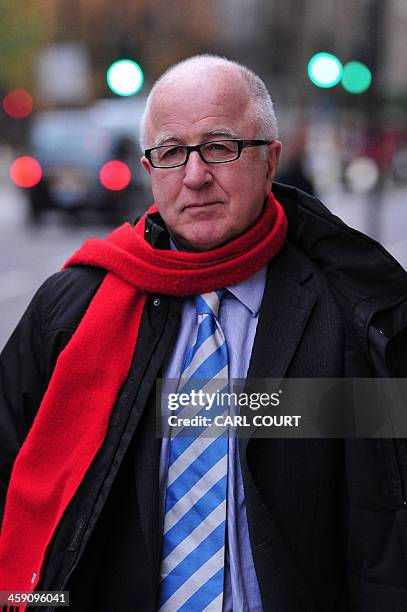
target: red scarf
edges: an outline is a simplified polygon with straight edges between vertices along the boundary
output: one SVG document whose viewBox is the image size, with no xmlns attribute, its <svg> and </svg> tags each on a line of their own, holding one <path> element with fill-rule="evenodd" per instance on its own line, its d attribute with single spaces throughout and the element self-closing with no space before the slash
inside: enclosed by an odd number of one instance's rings
<svg viewBox="0 0 407 612">
<path fill-rule="evenodd" d="M 80 264 L 101 267 L 108 271 L 71 340 L 59 356 L 50 382 L 32 426 L 15 461 L 8 490 L 0 541 L 0 590 L 34 591 L 39 581 L 45 553 L 64 512 L 73 497 L 105 438 L 110 417 L 119 392 L 127 377 L 134 352 L 141 318 L 147 294 L 151 292 L 179 296 L 203 293 L 238 283 L 253 274 L 269 262 L 284 244 L 287 227 L 284 211 L 273 195 L 269 194 L 262 216 L 249 230 L 229 243 L 208 252 L 194 253 L 154 249 L 144 238 L 145 216 L 157 208 L 150 209 L 134 228 L 125 223 L 104 240 L 90 239 L 68 260 L 64 267 Z"/>
</svg>

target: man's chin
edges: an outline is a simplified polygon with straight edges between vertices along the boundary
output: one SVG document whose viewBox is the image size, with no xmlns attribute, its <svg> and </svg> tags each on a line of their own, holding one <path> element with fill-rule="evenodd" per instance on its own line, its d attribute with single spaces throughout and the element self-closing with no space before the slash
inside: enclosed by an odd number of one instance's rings
<svg viewBox="0 0 407 612">
<path fill-rule="evenodd" d="M 200 235 L 188 236 L 172 235 L 171 237 L 177 249 L 192 252 L 202 252 L 212 250 L 217 248 L 228 242 L 228 238 L 222 236 L 216 237 L 213 233 L 209 236 Z"/>
</svg>

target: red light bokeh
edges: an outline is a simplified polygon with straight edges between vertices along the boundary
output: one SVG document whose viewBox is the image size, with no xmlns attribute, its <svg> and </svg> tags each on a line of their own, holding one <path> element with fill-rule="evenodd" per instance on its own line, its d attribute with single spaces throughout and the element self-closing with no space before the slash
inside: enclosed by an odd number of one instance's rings
<svg viewBox="0 0 407 612">
<path fill-rule="evenodd" d="M 117 191 L 125 189 L 129 185 L 131 178 L 131 172 L 127 164 L 118 160 L 113 160 L 104 164 L 100 170 L 99 177 L 102 184 L 106 189 Z"/>
<path fill-rule="evenodd" d="M 33 187 L 39 183 L 42 177 L 42 170 L 41 166 L 37 160 L 28 156 L 23 156 L 14 160 L 10 167 L 9 174 L 11 179 L 17 186 L 27 188 Z"/>
<path fill-rule="evenodd" d="M 31 114 L 33 106 L 33 100 L 29 92 L 23 89 L 15 89 L 6 94 L 3 99 L 3 108 L 6 114 L 15 119 L 23 119 Z"/>
</svg>

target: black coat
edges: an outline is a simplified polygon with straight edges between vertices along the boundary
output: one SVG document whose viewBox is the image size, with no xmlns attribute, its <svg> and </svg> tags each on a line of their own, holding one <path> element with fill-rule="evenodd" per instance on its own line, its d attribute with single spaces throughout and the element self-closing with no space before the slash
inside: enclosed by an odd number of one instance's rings
<svg viewBox="0 0 407 612">
<path fill-rule="evenodd" d="M 407 610 L 407 450 L 404 440 L 241 439 L 239 443 L 251 545 L 265 612 L 402 612 Z M 343 224 L 312 197 L 277 183 L 273 189 L 289 219 L 289 238 L 283 250 L 270 264 L 248 375 L 252 378 L 405 376 L 407 365 L 407 275 L 392 257 L 375 242 Z M 156 611 L 160 550 L 158 476 L 160 440 L 155 437 L 155 381 L 176 338 L 183 300 L 150 294 L 143 316 L 131 370 L 113 411 L 106 439 L 63 517 L 49 549 L 38 590 L 69 590 L 73 612 Z M 59 273 L 47 280 L 33 300 L 0 358 L 0 519 L 12 464 L 33 420 L 52 373 L 57 356 L 70 339 L 106 272 L 79 266 Z M 149 237 L 156 248 L 167 246 L 168 237 L 157 214 L 149 220 Z"/>
</svg>

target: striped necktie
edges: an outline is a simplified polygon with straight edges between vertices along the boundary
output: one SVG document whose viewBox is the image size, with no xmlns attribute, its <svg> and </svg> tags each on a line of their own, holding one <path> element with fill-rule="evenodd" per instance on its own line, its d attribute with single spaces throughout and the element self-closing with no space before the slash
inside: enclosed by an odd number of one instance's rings
<svg viewBox="0 0 407 612">
<path fill-rule="evenodd" d="M 159 612 L 194 611 L 221 612 L 223 599 L 226 511 L 228 436 L 223 432 L 214 437 L 206 437 L 195 433 L 194 437 L 173 436 L 170 443 L 161 564 L 161 574 Z M 197 337 L 186 358 L 181 378 L 181 391 L 193 384 L 193 379 L 205 379 L 205 388 L 210 388 L 212 379 L 228 380 L 228 358 L 226 341 L 217 319 L 221 297 L 226 290 L 219 290 L 209 293 L 195 296 L 198 324 Z"/>
</svg>

